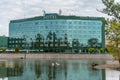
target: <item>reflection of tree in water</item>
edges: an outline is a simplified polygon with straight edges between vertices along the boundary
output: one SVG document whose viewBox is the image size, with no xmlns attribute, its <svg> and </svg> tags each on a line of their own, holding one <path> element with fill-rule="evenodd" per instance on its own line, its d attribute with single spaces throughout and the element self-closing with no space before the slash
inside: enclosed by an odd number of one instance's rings
<svg viewBox="0 0 120 80">
<path fill-rule="evenodd" d="M 92 76 L 97 76 L 99 73 L 99 71 L 95 69 L 94 69 L 92 65 L 97 63 L 95 62 L 91 62 L 93 61 L 89 62 L 86 66 L 88 66 L 88 68 L 87 68 L 89 72 L 89 74 L 92 78 Z"/>
<path fill-rule="evenodd" d="M 14 76 L 21 76 L 23 73 L 23 66 L 21 62 L 14 62 L 13 66 L 10 67 L 9 65 L 7 68 L 7 75 L 8 77 L 11 76 L 9 77 Z"/>
<path fill-rule="evenodd" d="M 35 73 L 37 78 L 39 78 L 41 75 L 41 66 L 40 62 L 35 62 Z"/>
<path fill-rule="evenodd" d="M 64 68 L 65 80 L 67 80 L 67 62 L 64 61 L 63 68 L 64 66 Z"/>
<path fill-rule="evenodd" d="M 77 71 L 79 67 L 79 63 L 75 62 L 77 63 L 73 62 L 75 63 L 72 63 L 73 69 L 75 71 Z"/>
<path fill-rule="evenodd" d="M 14 65 L 15 68 L 19 68 L 20 66 L 18 62 L 15 62 Z"/>
<path fill-rule="evenodd" d="M 5 62 L 1 62 L 3 63 L 0 63 L 1 65 L 0 66 L 2 67 L 6 67 L 5 64 Z"/>
</svg>

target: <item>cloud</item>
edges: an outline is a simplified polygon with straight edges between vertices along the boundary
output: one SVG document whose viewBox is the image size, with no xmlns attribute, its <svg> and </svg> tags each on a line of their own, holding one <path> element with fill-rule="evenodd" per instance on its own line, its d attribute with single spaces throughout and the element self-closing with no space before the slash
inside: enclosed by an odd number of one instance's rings
<svg viewBox="0 0 120 80">
<path fill-rule="evenodd" d="M 16 0 L 18 1 L 14 0 L 0 0 L 0 17 L 1 15 L 0 24 L 0 35 L 8 35 L 8 29 L 10 20 L 16 19 L 20 19 L 26 17 L 24 18 L 38 16 L 43 14 L 42 10 L 43 11 L 44 10 L 49 13 L 58 13 L 59 9 L 61 9 L 63 15 L 67 15 L 71 14 L 81 16 L 108 16 L 97 11 L 95 10 L 98 9 L 102 9 L 104 6 L 101 1 L 102 0 Z"/>
</svg>

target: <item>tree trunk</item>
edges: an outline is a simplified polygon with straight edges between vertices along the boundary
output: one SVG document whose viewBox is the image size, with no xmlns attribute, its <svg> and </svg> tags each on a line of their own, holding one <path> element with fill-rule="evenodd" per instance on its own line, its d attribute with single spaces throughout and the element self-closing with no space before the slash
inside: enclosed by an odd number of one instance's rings
<svg viewBox="0 0 120 80">
<path fill-rule="evenodd" d="M 120 59 L 118 60 L 119 62 L 120 65 Z"/>
</svg>

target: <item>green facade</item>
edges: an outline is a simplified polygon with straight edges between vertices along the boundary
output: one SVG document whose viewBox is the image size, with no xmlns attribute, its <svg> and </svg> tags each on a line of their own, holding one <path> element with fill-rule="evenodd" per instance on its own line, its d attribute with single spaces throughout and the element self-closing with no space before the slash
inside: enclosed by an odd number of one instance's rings
<svg viewBox="0 0 120 80">
<path fill-rule="evenodd" d="M 8 37 L 2 36 L 0 36 L 0 48 L 7 48 L 8 46 Z"/>
<path fill-rule="evenodd" d="M 8 48 L 10 49 L 14 49 L 18 47 L 20 49 L 24 49 L 26 45 L 25 44 L 25 40 L 21 38 L 8 38 Z"/>
</svg>

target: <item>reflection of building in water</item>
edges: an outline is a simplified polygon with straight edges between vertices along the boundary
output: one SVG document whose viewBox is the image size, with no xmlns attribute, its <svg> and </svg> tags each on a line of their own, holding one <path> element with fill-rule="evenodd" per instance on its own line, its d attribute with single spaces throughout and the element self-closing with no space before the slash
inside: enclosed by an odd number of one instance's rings
<svg viewBox="0 0 120 80">
<path fill-rule="evenodd" d="M 4 78 L 7 77 L 7 71 L 5 61 L 0 61 L 0 78 Z"/>
<path fill-rule="evenodd" d="M 21 63 L 19 62 L 14 62 L 14 63 L 10 65 L 9 63 L 10 67 L 7 67 L 7 76 L 9 77 L 14 76 L 12 77 L 17 76 L 21 76 L 23 72 L 23 67 Z M 11 65 L 12 65 L 12 66 L 11 67 Z"/>
<path fill-rule="evenodd" d="M 105 72 L 101 70 L 92 70 L 91 64 L 87 61 L 82 61 L 78 60 L 77 62 L 77 60 L 73 61 L 75 60 L 70 60 L 68 61 L 67 70 L 67 80 L 72 80 L 76 79 L 77 80 L 105 80 L 105 78 L 102 74 Z"/>
<path fill-rule="evenodd" d="M 1 67 L 0 65 L 0 78 L 4 78 L 7 77 L 7 69 L 5 67 Z"/>
<path fill-rule="evenodd" d="M 14 63 L 13 67 L 6 67 L 6 68 L 1 66 L 0 68 L 1 68 L 0 70 L 4 70 L 5 71 L 0 71 L 0 72 L 4 72 L 4 76 L 8 76 L 8 80 L 105 80 L 105 72 L 102 70 L 92 70 L 91 64 L 92 62 L 85 60 L 87 61 L 81 60 L 82 61 L 78 60 L 68 60 L 64 61 L 60 60 L 42 60 L 38 61 L 40 60 L 33 61 L 35 60 L 28 61 L 30 60 L 24 60 L 20 62 L 12 62 Z M 100 64 L 102 63 L 97 62 Z M 3 65 L 4 67 L 4 64 L 0 64 Z M 2 76 L 1 74 L 0 76 Z M 4 68 L 6 69 L 3 69 Z"/>
<path fill-rule="evenodd" d="M 11 62 L 8 61 L 4 61 L 0 63 L 0 78 L 5 78 L 5 77 L 15 77 L 15 76 L 21 76 L 23 72 L 23 68 L 22 65 L 19 63 L 18 62 L 12 62 L 12 64 L 11 64 Z M 11 66 L 11 65 L 13 65 Z M 10 64 L 11 64 L 11 65 Z"/>
</svg>

